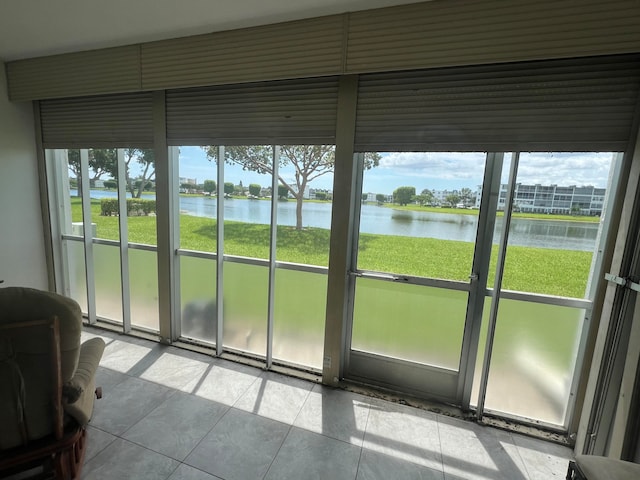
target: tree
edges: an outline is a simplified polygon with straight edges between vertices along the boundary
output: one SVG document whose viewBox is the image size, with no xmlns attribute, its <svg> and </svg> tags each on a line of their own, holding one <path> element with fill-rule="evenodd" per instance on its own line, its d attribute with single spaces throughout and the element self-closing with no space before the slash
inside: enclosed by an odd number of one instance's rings
<svg viewBox="0 0 640 480">
<path fill-rule="evenodd" d="M 259 197 L 261 192 L 261 187 L 259 184 L 251 183 L 249 186 L 249 194 L 255 197 Z"/>
<path fill-rule="evenodd" d="M 315 198 L 318 200 L 323 200 L 323 201 L 327 199 L 327 193 L 325 192 L 317 191 L 315 194 Z"/>
<path fill-rule="evenodd" d="M 460 200 L 460 196 L 456 194 L 450 194 L 445 197 L 445 202 L 449 204 L 451 207 L 455 207 L 459 202 Z"/>
<path fill-rule="evenodd" d="M 291 164 L 295 170 L 295 177 L 293 181 L 288 181 L 278 172 L 278 179 L 281 185 L 285 186 L 296 200 L 296 230 L 302 229 L 302 208 L 305 190 L 311 182 L 321 176 L 333 171 L 335 159 L 334 145 L 287 145 L 281 147 L 280 153 L 279 166 L 284 167 Z M 272 146 L 237 146 L 225 148 L 225 161 L 241 165 L 245 169 L 263 174 L 273 174 L 272 157 Z M 366 153 L 365 158 L 365 168 L 368 169 L 378 165 L 381 156 L 376 153 Z M 203 147 L 211 161 L 217 161 L 218 147 Z"/>
<path fill-rule="evenodd" d="M 206 192 L 210 194 L 216 191 L 217 183 L 213 180 L 204 180 L 203 189 Z"/>
<path fill-rule="evenodd" d="M 109 173 L 113 178 L 117 178 L 115 174 L 117 169 L 117 154 L 115 149 L 89 149 L 88 154 L 88 165 L 94 175 L 89 174 L 90 184 L 94 184 L 96 180 L 100 179 L 102 175 Z M 82 195 L 82 177 L 80 157 L 80 150 L 76 149 L 72 150 L 68 150 L 68 163 L 69 169 L 75 176 L 77 180 L 77 193 L 79 197 Z"/>
<path fill-rule="evenodd" d="M 129 148 L 124 150 L 125 156 L 125 176 L 127 187 L 133 198 L 140 198 L 144 187 L 155 178 L 155 157 L 153 149 L 139 149 Z M 135 180 L 140 180 L 139 184 L 132 179 L 131 174 L 131 169 L 136 163 L 142 171 Z"/>
<path fill-rule="evenodd" d="M 104 187 L 110 189 L 116 189 L 117 187 L 117 181 L 113 180 L 105 180 L 104 183 Z"/>
<path fill-rule="evenodd" d="M 381 204 L 385 203 L 386 199 L 386 196 L 383 194 L 376 194 L 376 201 L 380 204 Z"/>
<path fill-rule="evenodd" d="M 406 205 L 414 200 L 416 191 L 414 187 L 407 186 L 403 186 L 396 189 L 393 193 L 393 198 L 395 203 L 399 203 L 401 206 Z"/>
<path fill-rule="evenodd" d="M 231 195 L 234 193 L 235 189 L 235 187 L 233 183 L 231 182 L 225 182 L 224 185 L 224 193 L 227 195 Z"/>
<path fill-rule="evenodd" d="M 435 196 L 433 192 L 429 189 L 424 189 L 421 193 L 417 198 L 418 202 L 422 205 L 431 205 L 433 204 L 435 200 Z"/>
<path fill-rule="evenodd" d="M 471 189 L 465 187 L 460 190 L 460 201 L 465 204 L 465 206 L 471 205 L 474 201 L 474 195 Z"/>
<path fill-rule="evenodd" d="M 578 216 L 581 212 L 581 208 L 579 204 L 575 204 L 575 203 L 571 205 L 570 210 L 570 214 L 573 216 Z"/>
<path fill-rule="evenodd" d="M 135 179 L 134 184 L 136 191 L 139 190 L 143 191 L 146 190 L 150 190 L 154 187 L 153 186 L 152 182 L 148 181 L 143 185 L 142 182 L 144 182 L 140 179 Z"/>
<path fill-rule="evenodd" d="M 284 185 L 279 184 L 278 187 L 278 198 L 280 199 L 284 199 L 286 200 L 288 196 L 288 192 L 289 192 L 288 188 Z"/>
</svg>

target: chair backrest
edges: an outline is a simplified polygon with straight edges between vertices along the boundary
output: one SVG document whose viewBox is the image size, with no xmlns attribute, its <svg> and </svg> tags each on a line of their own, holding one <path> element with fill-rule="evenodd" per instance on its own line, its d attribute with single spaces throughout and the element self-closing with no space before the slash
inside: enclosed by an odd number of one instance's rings
<svg viewBox="0 0 640 480">
<path fill-rule="evenodd" d="M 63 383 L 71 379 L 78 365 L 82 320 L 81 311 L 76 301 L 54 293 L 24 288 L 12 287 L 0 289 L 0 426 L 0 449 L 12 448 L 53 434 L 60 436 L 62 418 L 60 393 Z"/>
</svg>

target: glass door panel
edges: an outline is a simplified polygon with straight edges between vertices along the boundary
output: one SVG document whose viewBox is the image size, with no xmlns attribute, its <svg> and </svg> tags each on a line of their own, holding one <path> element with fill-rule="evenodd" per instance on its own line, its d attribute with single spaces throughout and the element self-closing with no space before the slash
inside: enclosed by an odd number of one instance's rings
<svg viewBox="0 0 640 480">
<path fill-rule="evenodd" d="M 275 297 L 273 355 L 275 359 L 318 369 L 322 369 L 326 304 L 327 298 L 327 275 L 322 273 L 314 273 L 278 268 L 275 273 Z"/>
<path fill-rule="evenodd" d="M 95 278 L 96 300 L 96 314 L 98 317 L 122 323 L 123 319 L 122 298 L 122 287 L 120 261 L 120 250 L 119 245 L 114 246 L 110 245 L 94 244 L 93 249 L 94 266 L 96 273 Z"/>
<path fill-rule="evenodd" d="M 576 298 L 586 298 L 593 257 L 597 251 L 605 200 L 611 188 L 609 184 L 613 153 L 520 153 L 517 178 L 513 196 L 513 209 L 502 284 L 502 289 Z M 503 184 L 501 188 L 499 208 L 504 210 L 507 184 Z M 496 225 L 501 228 L 501 222 L 499 218 Z"/>
<path fill-rule="evenodd" d="M 366 354 L 370 364 L 377 366 L 366 371 L 351 370 L 356 376 L 375 381 L 375 377 L 396 379 L 396 388 L 404 388 L 453 401 L 457 395 L 457 375 L 460 365 L 478 224 L 480 200 L 486 159 L 485 153 L 413 153 L 392 152 L 373 154 L 364 154 L 355 286 L 351 342 L 351 367 L 364 365 L 362 354 Z M 394 375 L 385 374 L 385 369 L 398 373 Z"/>
<path fill-rule="evenodd" d="M 332 207 L 333 164 L 335 151 L 334 145 L 285 145 L 280 147 L 280 159 L 278 171 L 277 216 L 278 229 L 277 238 L 276 259 L 280 261 L 327 267 L 328 263 Z"/>
<path fill-rule="evenodd" d="M 68 289 L 67 295 L 76 300 L 79 304 L 84 315 L 88 313 L 87 297 L 86 274 L 86 266 L 84 252 L 84 246 L 82 242 L 69 240 L 63 240 L 62 243 L 66 258 L 67 267 L 65 273 L 67 277 L 66 282 Z"/>
<path fill-rule="evenodd" d="M 357 278 L 356 283 L 357 296 L 355 301 L 352 345 L 353 349 L 454 370 L 459 369 L 461 342 L 467 305 L 468 292 L 376 280 L 365 278 Z"/>
<path fill-rule="evenodd" d="M 210 259 L 186 256 L 180 256 L 180 280 L 181 322 L 181 336 L 212 343 L 216 342 L 217 303 L 216 298 L 216 260 Z"/>
<path fill-rule="evenodd" d="M 223 339 L 225 347 L 262 356 L 266 356 L 267 334 L 267 319 L 269 272 L 269 267 L 226 261 L 224 267 L 224 308 Z"/>
<path fill-rule="evenodd" d="M 158 302 L 158 264 L 155 251 L 135 249 L 129 247 L 129 271 L 131 298 L 131 324 L 140 327 L 156 331 L 160 330 Z"/>
<path fill-rule="evenodd" d="M 178 174 L 177 185 L 179 235 L 178 246 L 180 253 L 177 257 L 180 274 L 180 336 L 210 343 L 217 343 L 217 258 L 218 234 L 217 230 L 218 204 L 218 146 L 182 146 L 174 148 L 173 154 L 178 153 Z"/>
<path fill-rule="evenodd" d="M 223 285 L 224 297 L 223 343 L 225 347 L 261 356 L 266 356 L 267 342 L 269 283 L 269 264 L 271 240 L 271 194 L 274 148 L 268 145 L 225 146 L 224 181 L 224 251 Z"/>
<path fill-rule="evenodd" d="M 555 425 L 564 425 L 571 389 L 585 313 L 584 309 L 514 300 L 502 299 L 499 306 L 485 406 L 489 410 L 505 413 Z"/>
<path fill-rule="evenodd" d="M 576 368 L 582 360 L 581 347 L 585 333 L 585 318 L 590 312 L 595 282 L 594 276 L 604 231 L 607 200 L 616 184 L 615 153 L 520 153 L 516 158 L 517 174 L 510 186 L 505 173 L 500 190 L 494 244 L 501 240 L 509 205 L 507 199 L 511 196 L 511 217 L 504 258 L 503 271 L 491 293 L 498 302 L 495 318 L 485 314 L 483 332 L 493 323 L 495 327 L 491 354 L 485 367 L 486 393 L 483 398 L 483 386 L 476 390 L 479 408 L 495 414 L 546 425 L 564 430 L 569 423 L 575 396 Z M 486 341 L 482 337 L 481 350 Z"/>
</svg>

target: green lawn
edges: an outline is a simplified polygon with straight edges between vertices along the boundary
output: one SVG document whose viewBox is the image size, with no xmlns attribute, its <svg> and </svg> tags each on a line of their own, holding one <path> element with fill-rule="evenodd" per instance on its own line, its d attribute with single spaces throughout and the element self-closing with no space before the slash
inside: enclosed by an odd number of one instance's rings
<svg viewBox="0 0 640 480">
<path fill-rule="evenodd" d="M 459 358 L 468 296 L 463 292 L 359 278 L 356 287 L 353 333 L 353 348 L 456 369 Z M 580 331 L 582 310 L 510 300 L 503 300 L 500 305 L 495 343 L 494 359 L 501 368 L 510 368 L 512 361 L 520 356 L 538 358 L 561 375 L 570 370 L 574 356 L 575 339 Z M 321 368 L 326 298 L 326 275 L 278 269 L 276 273 L 275 336 L 276 358 Z M 358 268 L 412 275 L 467 281 L 473 254 L 473 244 L 466 242 L 384 235 L 361 234 L 358 255 Z M 513 290 L 583 298 L 592 255 L 587 252 L 521 247 L 510 247 L 507 258 L 503 287 Z M 267 267 L 230 263 L 225 266 L 225 329 L 228 346 L 262 353 L 266 324 L 268 278 Z M 329 230 L 313 228 L 297 231 L 292 227 L 278 227 L 277 255 L 279 260 L 327 266 L 329 251 Z M 188 303 L 215 300 L 215 261 L 184 256 L 181 265 L 182 308 Z M 225 252 L 249 257 L 268 258 L 269 226 L 225 221 Z M 211 252 L 215 251 L 216 221 L 208 218 L 180 215 L 180 248 Z M 129 241 L 155 245 L 156 217 L 128 217 Z M 92 204 L 92 218 L 100 238 L 118 240 L 118 217 L 100 217 L 100 203 L 96 199 Z M 110 284 L 107 277 L 119 278 L 119 272 L 111 259 L 109 268 L 104 266 L 105 256 L 99 268 L 99 284 Z M 72 199 L 72 216 L 74 221 L 81 221 L 80 199 Z M 233 331 L 251 332 L 253 343 L 245 346 L 246 336 L 234 336 Z M 297 357 L 301 344 L 307 355 L 304 359 Z M 493 276 L 496 254 L 494 246 L 491 262 Z M 485 302 L 485 317 L 489 310 L 490 298 Z M 108 247 L 103 246 L 100 255 L 104 256 Z M 76 272 L 79 279 L 84 272 Z"/>
<path fill-rule="evenodd" d="M 468 242 L 387 235 L 361 234 L 358 253 L 358 268 L 384 272 L 463 281 L 468 281 L 473 255 L 473 244 Z M 583 298 L 592 257 L 590 252 L 511 246 L 508 251 L 502 288 L 520 291 Z M 328 265 L 329 249 L 329 230 L 317 228 L 307 228 L 301 231 L 289 226 L 279 226 L 277 237 L 277 259 L 281 261 L 324 266 Z M 269 227 L 265 225 L 225 221 L 225 254 L 267 259 L 269 254 Z M 216 219 L 180 215 L 180 248 L 208 252 L 216 252 Z M 156 244 L 156 217 L 128 217 L 129 241 L 135 243 Z M 99 200 L 92 200 L 92 221 L 97 224 L 98 238 L 118 240 L 118 217 L 100 217 Z M 72 200 L 72 221 L 82 221 L 79 198 Z M 497 252 L 494 245 L 491 261 L 493 275 Z"/>
</svg>

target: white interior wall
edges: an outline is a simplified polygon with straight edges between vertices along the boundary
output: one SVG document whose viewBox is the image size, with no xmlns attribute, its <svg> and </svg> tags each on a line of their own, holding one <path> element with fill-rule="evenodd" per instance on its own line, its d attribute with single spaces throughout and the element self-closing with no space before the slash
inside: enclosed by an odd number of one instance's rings
<svg viewBox="0 0 640 480">
<path fill-rule="evenodd" d="M 47 270 L 45 256 L 38 181 L 37 160 L 33 116 L 31 103 L 11 103 L 8 99 L 4 64 L 0 62 L 0 279 L 5 281 L 1 286 L 25 286 L 47 289 Z"/>
</svg>

